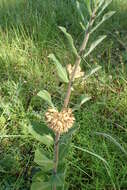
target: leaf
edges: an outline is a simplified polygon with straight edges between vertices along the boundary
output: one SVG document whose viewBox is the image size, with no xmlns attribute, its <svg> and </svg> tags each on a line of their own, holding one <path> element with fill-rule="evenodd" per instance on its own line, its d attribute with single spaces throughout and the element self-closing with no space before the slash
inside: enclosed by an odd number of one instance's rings
<svg viewBox="0 0 127 190">
<path fill-rule="evenodd" d="M 78 129 L 77 125 L 76 127 L 71 128 L 68 133 L 64 134 L 60 139 L 59 142 L 65 144 L 66 144 L 70 142 L 72 137 L 76 132 Z"/>
<path fill-rule="evenodd" d="M 100 160 L 109 167 L 108 163 L 107 162 L 104 158 L 97 154 L 86 149 L 81 148 L 77 146 L 72 146 L 75 148 L 82 151 L 87 153 L 99 159 Z"/>
<path fill-rule="evenodd" d="M 102 35 L 104 36 L 101 36 L 95 41 L 91 44 L 90 48 L 86 54 L 84 56 L 85 59 L 98 45 L 106 38 L 106 35 Z"/>
<path fill-rule="evenodd" d="M 92 14 L 91 5 L 91 1 L 89 0 L 84 0 L 85 3 L 87 7 L 88 11 L 90 15 Z"/>
<path fill-rule="evenodd" d="M 28 129 L 29 131 L 29 133 L 31 133 L 35 139 L 44 144 L 48 146 L 52 145 L 54 141 L 53 138 L 48 131 L 47 126 L 45 131 L 45 128 L 44 124 L 42 125 L 39 123 L 35 122 L 31 122 L 31 124 L 30 124 Z"/>
<path fill-rule="evenodd" d="M 99 0 L 98 7 L 97 5 L 97 10 L 104 4 L 105 0 Z"/>
<path fill-rule="evenodd" d="M 51 190 L 51 184 L 48 182 L 34 182 L 33 184 L 32 182 L 31 190 Z"/>
<path fill-rule="evenodd" d="M 51 96 L 48 91 L 44 90 L 41 91 L 36 95 L 42 98 L 44 100 L 52 107 L 54 107 L 53 102 L 52 104 Z"/>
<path fill-rule="evenodd" d="M 127 151 L 116 141 L 113 137 L 108 134 L 99 132 L 94 133 L 101 136 L 102 136 L 108 139 L 114 144 L 126 155 L 127 155 Z"/>
<path fill-rule="evenodd" d="M 32 178 L 32 182 L 42 182 L 42 179 L 44 181 L 45 180 L 44 171 L 40 170 L 41 171 L 37 171 Z"/>
<path fill-rule="evenodd" d="M 74 55 L 78 56 L 78 53 L 74 45 L 73 39 L 71 35 L 68 33 L 67 34 L 66 28 L 59 26 L 60 30 L 64 33 L 68 40 L 73 53 L 74 53 Z"/>
<path fill-rule="evenodd" d="M 57 174 L 52 176 L 50 182 L 52 186 L 56 185 L 56 187 L 60 187 L 64 185 L 64 181 L 65 177 L 64 173 L 57 173 Z"/>
<path fill-rule="evenodd" d="M 80 99 L 81 101 L 80 102 L 80 106 L 84 104 L 86 102 L 90 100 L 92 98 L 89 96 L 81 95 Z"/>
<path fill-rule="evenodd" d="M 91 35 L 98 27 L 112 16 L 114 15 L 115 11 L 111 11 L 107 13 L 103 16 L 103 17 L 101 21 L 100 21 L 90 32 Z"/>
<path fill-rule="evenodd" d="M 87 95 L 82 94 L 79 99 L 78 103 L 77 104 L 73 109 L 73 111 L 80 109 L 80 108 L 83 104 L 91 99 L 91 97 L 89 96 L 85 96 Z"/>
<path fill-rule="evenodd" d="M 105 3 L 104 2 L 105 1 L 103 0 L 102 1 L 102 2 L 100 2 L 99 6 L 100 8 L 102 4 L 104 3 L 100 11 L 97 16 L 98 17 L 102 14 L 105 9 L 109 6 L 110 3 L 111 5 L 112 0 L 106 0 Z"/>
<path fill-rule="evenodd" d="M 66 144 L 64 143 L 60 143 L 59 148 L 60 146 L 59 151 L 59 162 L 61 163 L 65 160 L 67 153 L 68 155 L 69 147 L 69 142 L 66 142 Z"/>
<path fill-rule="evenodd" d="M 52 168 L 53 170 L 53 161 L 47 158 L 48 157 L 43 154 L 46 154 L 38 149 L 35 151 L 35 155 L 34 162 L 36 163 L 47 171 L 51 170 Z"/>
<path fill-rule="evenodd" d="M 85 18 L 84 17 L 81 9 L 80 4 L 77 0 L 76 3 L 77 9 L 81 18 L 83 22 L 85 22 Z"/>
<path fill-rule="evenodd" d="M 56 66 L 58 75 L 62 82 L 68 83 L 69 82 L 66 70 L 63 66 L 62 68 L 62 66 L 58 60 L 56 58 L 54 54 L 50 54 L 48 57 L 53 61 Z"/>
<path fill-rule="evenodd" d="M 96 72 L 102 68 L 101 66 L 97 66 L 97 67 L 91 70 L 90 73 L 83 78 L 85 80 L 89 77 L 96 73 Z"/>
</svg>

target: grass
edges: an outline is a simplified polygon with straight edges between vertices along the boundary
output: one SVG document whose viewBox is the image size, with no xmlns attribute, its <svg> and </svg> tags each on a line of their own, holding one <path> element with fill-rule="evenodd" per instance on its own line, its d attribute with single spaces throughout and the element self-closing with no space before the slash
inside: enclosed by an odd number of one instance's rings
<svg viewBox="0 0 127 190">
<path fill-rule="evenodd" d="M 35 149 L 38 144 L 28 133 L 29 118 L 36 119 L 42 121 L 44 109 L 46 108 L 46 104 L 36 97 L 37 92 L 42 89 L 47 89 L 52 95 L 56 101 L 55 103 L 60 105 L 62 101 L 61 97 L 64 95 L 64 88 L 61 87 L 61 95 L 57 86 L 59 82 L 55 72 L 55 68 L 49 61 L 47 57 L 49 53 L 54 52 L 64 65 L 67 63 L 73 63 L 73 56 L 68 53 L 69 48 L 67 43 L 57 26 L 65 26 L 69 32 L 73 35 L 77 48 L 83 36 L 82 31 L 79 25 L 79 19 L 75 10 L 74 1 L 63 0 L 59 1 L 43 0 L 45 1 L 21 0 L 18 1 L 14 0 L 2 0 L 0 3 L 0 94 L 0 140 L 1 144 L 0 151 L 0 190 L 26 190 L 30 189 L 31 180 L 36 166 L 33 161 L 33 157 Z M 126 156 L 118 147 L 102 136 L 97 135 L 96 132 L 100 132 L 108 134 L 115 138 L 127 151 L 127 131 L 126 127 L 127 121 L 127 78 L 127 68 L 126 64 L 127 60 L 127 37 L 126 33 L 127 29 L 127 5 L 126 0 L 114 0 L 110 8 L 116 11 L 116 15 L 102 27 L 92 38 L 96 37 L 100 33 L 107 33 L 107 39 L 86 61 L 82 61 L 82 67 L 86 73 L 97 65 L 101 65 L 102 69 L 95 76 L 90 78 L 82 88 L 77 88 L 76 95 L 71 96 L 75 103 L 79 94 L 84 92 L 92 96 L 92 100 L 84 105 L 76 114 L 78 130 L 73 139 L 72 144 L 91 151 L 105 158 L 109 165 L 108 173 L 104 164 L 98 159 L 71 146 L 69 151 L 67 171 L 67 180 L 69 183 L 69 190 L 103 190 L 123 190 L 127 189 L 127 175 Z"/>
</svg>

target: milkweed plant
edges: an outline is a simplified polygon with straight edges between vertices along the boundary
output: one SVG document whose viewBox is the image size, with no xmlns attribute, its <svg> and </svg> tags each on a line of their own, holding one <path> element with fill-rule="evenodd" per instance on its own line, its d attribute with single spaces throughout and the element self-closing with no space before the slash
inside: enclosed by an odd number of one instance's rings
<svg viewBox="0 0 127 190">
<path fill-rule="evenodd" d="M 71 94 L 74 90 L 73 86 L 78 78 L 83 81 L 88 79 L 87 78 L 99 70 L 101 67 L 99 66 L 90 72 L 90 75 L 86 77 L 80 66 L 81 61 L 89 56 L 94 49 L 106 38 L 106 35 L 99 36 L 98 38 L 89 45 L 88 42 L 91 35 L 108 19 L 116 12 L 112 11 L 106 12 L 105 10 L 113 0 L 83 0 L 81 1 L 75 1 L 75 6 L 80 18 L 80 24 L 82 29 L 84 33 L 84 38 L 80 47 L 76 48 L 72 37 L 67 31 L 65 27 L 59 26 L 59 28 L 64 35 L 67 39 L 70 47 L 70 54 L 74 54 L 73 55 L 75 59 L 74 65 L 68 64 L 65 69 L 53 53 L 48 56 L 49 60 L 54 63 L 60 82 L 65 83 L 67 88 L 65 91 L 65 96 L 61 110 L 60 110 L 53 104 L 50 93 L 45 90 L 41 90 L 37 95 L 41 98 L 46 101 L 48 106 L 45 112 L 45 122 L 47 127 L 51 129 L 51 133 L 41 135 L 36 133 L 31 124 L 30 129 L 30 133 L 43 144 L 47 147 L 46 152 L 44 147 L 44 150 L 38 148 L 35 152 L 34 162 L 38 165 L 39 170 L 35 174 L 32 181 L 31 190 L 67 190 L 66 175 L 66 164 L 65 160 L 67 152 L 71 139 L 72 134 L 75 130 L 75 126 L 76 121 L 75 116 L 75 106 L 74 108 L 70 106 L 70 100 Z M 91 99 L 89 96 L 81 95 L 81 102 L 77 105 L 76 109 L 78 108 L 87 101 Z M 87 152 L 97 157 L 106 164 L 106 162 L 103 158 L 96 154 L 84 149 L 74 146 L 74 147 Z M 84 8 L 89 13 L 86 19 L 83 12 Z M 54 149 L 52 148 L 54 143 Z M 48 155 L 48 151 L 50 152 Z M 50 154 L 53 153 L 53 155 Z"/>
</svg>

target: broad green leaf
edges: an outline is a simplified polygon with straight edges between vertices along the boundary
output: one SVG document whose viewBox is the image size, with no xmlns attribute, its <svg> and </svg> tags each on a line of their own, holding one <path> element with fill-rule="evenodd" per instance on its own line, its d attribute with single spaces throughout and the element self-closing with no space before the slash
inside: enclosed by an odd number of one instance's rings
<svg viewBox="0 0 127 190">
<path fill-rule="evenodd" d="M 100 160 L 109 167 L 108 163 L 107 162 L 104 158 L 97 154 L 86 149 L 78 147 L 79 146 L 72 146 L 75 148 L 82 151 L 87 153 L 99 159 Z"/>
<path fill-rule="evenodd" d="M 44 173 L 45 175 L 44 171 L 40 170 L 41 171 L 37 171 L 32 178 L 32 182 L 41 182 L 45 180 L 45 176 Z"/>
<path fill-rule="evenodd" d="M 34 182 L 33 184 L 32 182 L 31 190 L 51 190 L 51 184 L 48 182 Z"/>
<path fill-rule="evenodd" d="M 55 185 L 57 186 L 55 187 L 62 187 L 64 184 L 65 177 L 64 173 L 57 173 L 57 174 L 52 176 L 50 182 L 52 186 Z"/>
<path fill-rule="evenodd" d="M 68 40 L 73 53 L 77 56 L 78 56 L 78 53 L 76 48 L 75 48 L 72 36 L 68 33 L 67 34 L 66 28 L 59 26 L 60 30 L 64 33 Z"/>
<path fill-rule="evenodd" d="M 90 48 L 86 54 L 84 56 L 85 59 L 98 45 L 106 38 L 106 35 L 102 35 L 104 36 L 101 36 L 95 41 L 91 44 Z"/>
<path fill-rule="evenodd" d="M 44 100 L 50 105 L 48 106 L 54 107 L 53 102 L 52 104 L 51 96 L 48 91 L 44 90 L 41 91 L 36 95 L 42 98 Z"/>
<path fill-rule="evenodd" d="M 91 70 L 90 73 L 83 78 L 85 80 L 89 77 L 90 77 L 97 72 L 102 68 L 101 66 L 97 66 L 97 67 Z"/>
<path fill-rule="evenodd" d="M 115 11 L 111 11 L 107 13 L 103 16 L 103 17 L 101 21 L 90 31 L 90 35 L 91 34 L 102 24 L 112 16 L 114 15 Z"/>
<path fill-rule="evenodd" d="M 62 82 L 68 83 L 69 82 L 66 69 L 64 68 L 56 58 L 54 54 L 50 54 L 48 57 L 53 61 L 56 66 L 58 75 Z"/>
<path fill-rule="evenodd" d="M 29 130 L 29 134 L 30 132 L 34 138 L 40 142 L 48 146 L 52 145 L 54 141 L 53 138 L 48 131 L 48 129 L 46 130 L 44 129 L 48 127 L 45 127 L 44 124 L 41 126 L 42 125 L 36 122 L 31 122 L 31 125 L 30 123 L 28 130 Z"/>
<path fill-rule="evenodd" d="M 47 171 L 53 169 L 53 161 L 49 159 L 48 159 L 46 155 L 44 155 L 44 152 L 43 152 L 38 149 L 35 151 L 35 158 L 34 159 L 35 163 L 36 163 Z"/>
<path fill-rule="evenodd" d="M 120 145 L 121 144 L 117 142 L 116 139 L 115 139 L 111 136 L 109 134 L 98 132 L 96 132 L 96 134 L 104 137 L 108 139 L 110 140 L 108 141 L 110 141 L 114 144 L 126 155 L 127 155 L 127 151 Z"/>
</svg>

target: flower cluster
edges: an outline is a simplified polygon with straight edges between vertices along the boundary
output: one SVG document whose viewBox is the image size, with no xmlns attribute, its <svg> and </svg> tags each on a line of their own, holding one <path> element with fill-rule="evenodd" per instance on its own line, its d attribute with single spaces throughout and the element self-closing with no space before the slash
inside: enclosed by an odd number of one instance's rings
<svg viewBox="0 0 127 190">
<path fill-rule="evenodd" d="M 47 123 L 49 128 L 50 128 L 56 133 L 62 134 L 63 133 L 68 132 L 69 129 L 73 126 L 75 119 L 72 112 L 72 109 L 68 108 L 64 109 L 60 112 L 57 112 L 59 111 L 53 108 L 49 108 L 46 113 L 45 116 L 46 120 L 46 124 Z"/>
<path fill-rule="evenodd" d="M 84 72 L 82 71 L 80 66 L 79 65 L 76 71 L 74 79 L 80 78 L 84 76 Z M 74 65 L 73 68 L 71 64 L 68 64 L 67 66 L 67 70 L 69 74 L 69 79 L 71 76 L 72 72 L 74 68 Z"/>
</svg>

